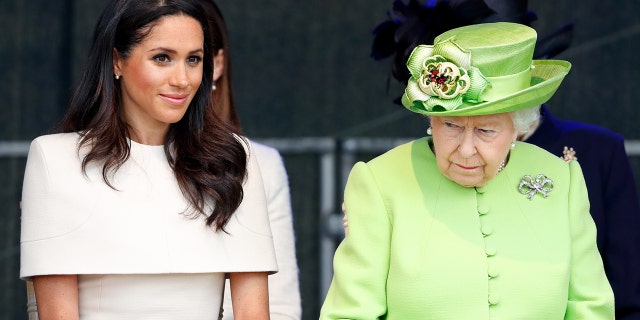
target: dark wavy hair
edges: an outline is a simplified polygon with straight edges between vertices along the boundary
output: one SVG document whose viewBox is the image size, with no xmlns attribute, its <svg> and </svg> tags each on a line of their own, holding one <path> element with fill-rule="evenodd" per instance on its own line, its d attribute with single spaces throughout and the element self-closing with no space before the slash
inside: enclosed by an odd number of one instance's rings
<svg viewBox="0 0 640 320">
<path fill-rule="evenodd" d="M 113 61 L 113 49 L 126 58 L 134 47 L 144 41 L 154 26 L 164 17 L 178 15 L 187 15 L 198 21 L 202 27 L 204 36 L 204 52 L 202 81 L 183 118 L 170 126 L 164 142 L 164 148 L 167 159 L 174 172 L 181 191 L 190 204 L 194 218 L 201 214 L 205 216 L 206 224 L 222 231 L 243 198 L 242 184 L 246 175 L 246 152 L 237 131 L 219 119 L 209 107 L 213 70 L 212 45 L 207 18 L 198 0 L 112 0 L 104 9 L 95 28 L 86 68 L 73 96 L 68 110 L 58 127 L 58 132 L 79 132 L 81 139 L 78 148 L 87 147 L 89 151 L 83 159 L 82 168 L 86 173 L 87 164 L 94 162 L 102 164 L 102 176 L 106 184 L 115 189 L 108 177 L 120 168 L 130 155 L 130 128 L 123 113 L 121 90 L 114 80 Z"/>
<path fill-rule="evenodd" d="M 213 0 L 201 0 L 201 4 L 205 11 L 208 18 L 209 28 L 213 43 L 213 52 L 214 56 L 221 48 L 224 53 L 224 71 L 216 83 L 216 89 L 212 91 L 212 105 L 217 114 L 225 121 L 236 127 L 237 130 L 241 130 L 240 120 L 236 110 L 233 89 L 231 57 L 228 30 L 224 19 L 220 9 Z"/>
</svg>

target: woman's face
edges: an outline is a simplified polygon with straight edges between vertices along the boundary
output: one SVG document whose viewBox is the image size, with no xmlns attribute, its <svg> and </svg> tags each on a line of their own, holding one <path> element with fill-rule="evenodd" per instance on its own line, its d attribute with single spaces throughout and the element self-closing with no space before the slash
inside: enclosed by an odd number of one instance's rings
<svg viewBox="0 0 640 320">
<path fill-rule="evenodd" d="M 191 17 L 184 15 L 165 16 L 158 22 L 144 40 L 132 49 L 129 56 L 125 58 L 114 52 L 114 73 L 121 76 L 119 80 L 122 94 L 122 105 L 127 122 L 137 135 L 160 134 L 163 138 L 170 124 L 179 121 L 184 115 L 199 87 L 202 79 L 204 50 L 203 45 L 203 31 L 198 21 Z"/>
<path fill-rule="evenodd" d="M 434 149 L 438 168 L 446 177 L 463 186 L 482 186 L 496 175 L 501 162 L 505 159 L 510 149 L 512 142 L 516 140 L 517 132 L 508 113 L 491 115 L 458 117 L 435 116 L 431 117 L 431 121 Z"/>
</svg>

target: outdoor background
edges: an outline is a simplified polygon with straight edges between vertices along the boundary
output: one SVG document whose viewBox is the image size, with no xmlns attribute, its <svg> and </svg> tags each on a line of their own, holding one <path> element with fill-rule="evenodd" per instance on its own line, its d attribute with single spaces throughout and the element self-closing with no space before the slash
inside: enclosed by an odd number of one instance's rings
<svg viewBox="0 0 640 320">
<path fill-rule="evenodd" d="M 355 159 L 369 159 L 399 141 L 424 135 L 426 128 L 424 119 L 392 103 L 401 88 L 392 81 L 388 87 L 389 61 L 376 62 L 369 57 L 373 28 L 387 17 L 392 1 L 368 0 L 303 0 L 221 0 L 219 3 L 230 29 L 236 99 L 244 129 L 248 136 L 270 143 L 281 150 L 290 176 L 303 304 L 303 319 L 317 319 L 326 288 L 332 250 L 337 242 L 327 236 L 336 226 L 345 174 Z M 0 320 L 26 320 L 25 285 L 19 278 L 19 206 L 27 142 L 51 129 L 64 111 L 72 88 L 82 69 L 95 21 L 106 0 L 0 0 L 0 172 Z M 625 135 L 637 182 L 640 174 L 640 137 L 637 95 L 640 66 L 640 1 L 560 0 L 536 0 L 529 5 L 540 17 L 533 25 L 542 35 L 569 21 L 575 22 L 575 35 L 572 47 L 556 58 L 570 60 L 574 67 L 548 105 L 556 117 L 591 122 Z"/>
</svg>

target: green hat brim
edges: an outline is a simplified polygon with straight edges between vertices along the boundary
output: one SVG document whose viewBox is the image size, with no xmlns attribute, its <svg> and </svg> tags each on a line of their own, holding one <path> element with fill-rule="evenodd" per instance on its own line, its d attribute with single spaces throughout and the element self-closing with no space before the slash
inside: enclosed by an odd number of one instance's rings
<svg viewBox="0 0 640 320">
<path fill-rule="evenodd" d="M 427 111 L 422 104 L 418 102 L 406 108 L 411 111 L 430 116 L 472 116 L 504 113 L 540 105 L 546 102 L 552 97 L 571 68 L 571 64 L 567 61 L 559 60 L 533 60 L 534 67 L 531 73 L 531 81 L 529 87 L 494 101 L 484 102 L 477 104 L 464 103 L 454 110 L 433 110 Z"/>
</svg>

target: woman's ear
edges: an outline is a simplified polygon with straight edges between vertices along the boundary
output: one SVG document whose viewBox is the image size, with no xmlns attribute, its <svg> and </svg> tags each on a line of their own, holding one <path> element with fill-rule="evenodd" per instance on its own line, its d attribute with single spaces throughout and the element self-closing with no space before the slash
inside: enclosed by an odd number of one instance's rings
<svg viewBox="0 0 640 320">
<path fill-rule="evenodd" d="M 214 82 L 218 80 L 224 73 L 224 51 L 223 49 L 219 49 L 216 53 L 213 58 L 213 80 Z"/>
<path fill-rule="evenodd" d="M 122 59 L 121 59 L 120 55 L 116 49 L 114 47 L 113 52 L 113 71 L 114 75 L 118 78 L 122 75 L 121 68 Z"/>
</svg>

